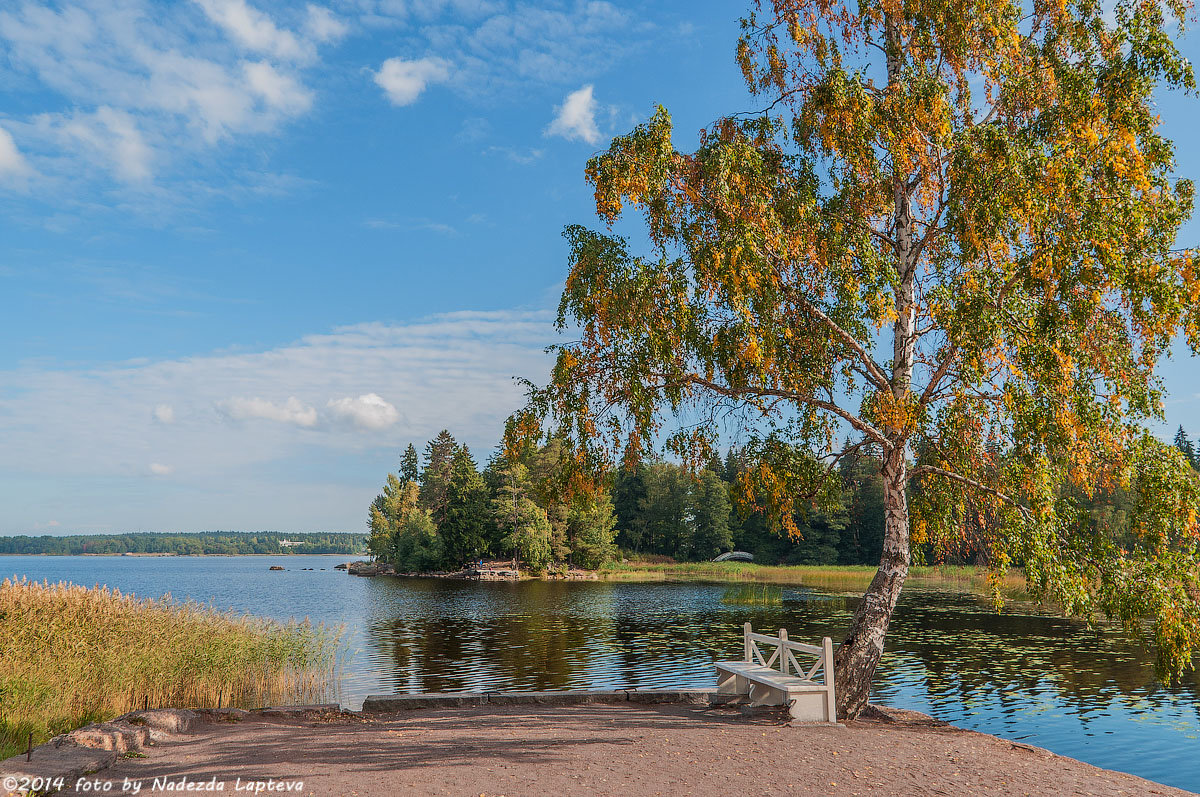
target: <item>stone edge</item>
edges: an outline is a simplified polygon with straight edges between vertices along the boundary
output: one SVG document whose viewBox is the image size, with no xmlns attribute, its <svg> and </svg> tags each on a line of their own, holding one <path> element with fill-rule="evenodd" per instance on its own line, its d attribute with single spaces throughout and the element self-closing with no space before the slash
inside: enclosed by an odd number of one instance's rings
<svg viewBox="0 0 1200 797">
<path fill-rule="evenodd" d="M 573 690 L 530 692 L 520 691 L 503 692 L 499 691 L 464 693 L 438 693 L 379 695 L 368 696 L 363 702 L 362 713 L 387 713 L 419 709 L 493 705 L 552 705 L 559 706 L 593 704 L 608 704 L 629 702 L 646 704 L 689 703 L 711 703 L 717 693 L 711 689 L 661 689 Z"/>
</svg>

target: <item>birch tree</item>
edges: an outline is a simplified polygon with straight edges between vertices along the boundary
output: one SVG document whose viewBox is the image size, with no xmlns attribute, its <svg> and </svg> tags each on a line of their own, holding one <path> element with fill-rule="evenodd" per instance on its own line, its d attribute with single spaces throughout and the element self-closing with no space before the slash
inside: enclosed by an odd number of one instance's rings
<svg viewBox="0 0 1200 797">
<path fill-rule="evenodd" d="M 741 477 L 740 496 L 775 513 L 786 531 L 796 499 L 824 494 L 842 456 L 869 446 L 879 456 L 885 499 L 885 538 L 881 563 L 837 652 L 836 677 L 842 716 L 862 711 L 916 544 L 936 554 L 967 545 L 985 553 L 995 573 L 1019 564 L 1033 594 L 1078 617 L 1108 616 L 1152 644 L 1164 674 L 1186 668 L 1200 638 L 1197 485 L 1179 454 L 1148 436 L 1145 424 L 1162 413 L 1156 367 L 1174 340 L 1200 345 L 1200 281 L 1193 252 L 1176 249 L 1175 234 L 1192 209 L 1192 184 L 1174 176 L 1173 146 L 1160 132 L 1153 93 L 1194 88 L 1191 68 L 1170 39 L 1190 11 L 1182 2 L 1145 0 L 1105 7 L 1092 0 L 869 0 L 847 5 L 825 0 L 761 0 L 744 21 L 736 56 L 760 111 L 728 115 L 701 132 L 695 151 L 676 150 L 670 116 L 664 108 L 587 163 L 602 229 L 567 228 L 571 256 L 558 323 L 576 339 L 559 347 L 551 381 L 509 425 L 513 438 L 544 433 L 567 440 L 581 472 L 635 460 L 657 442 L 689 462 L 704 463 L 726 431 L 743 438 L 759 460 Z M 1101 534 L 1068 496 L 1120 486 L 1135 497 L 1129 542 Z M 625 215 L 642 216 L 650 246 L 639 254 L 613 227 Z"/>
</svg>

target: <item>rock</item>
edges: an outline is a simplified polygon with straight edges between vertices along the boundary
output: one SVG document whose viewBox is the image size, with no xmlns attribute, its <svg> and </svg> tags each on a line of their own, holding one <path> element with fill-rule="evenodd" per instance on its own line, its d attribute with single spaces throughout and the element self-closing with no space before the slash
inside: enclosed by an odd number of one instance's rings
<svg viewBox="0 0 1200 797">
<path fill-rule="evenodd" d="M 79 746 L 99 750 L 113 751 L 120 754 L 132 751 L 140 751 L 151 739 L 150 729 L 144 726 L 122 722 L 93 724 L 66 734 L 66 738 Z"/>
<path fill-rule="evenodd" d="M 345 570 L 349 567 L 347 563 L 342 563 L 337 565 L 333 568 L 336 570 Z"/>
<path fill-rule="evenodd" d="M 285 568 L 281 566 L 275 565 L 273 565 L 269 567 L 270 572 L 271 571 L 283 571 Z"/>
<path fill-rule="evenodd" d="M 24 753 L 0 762 L 0 777 L 21 780 L 61 780 L 66 788 L 72 787 L 78 777 L 107 768 L 113 764 L 118 755 L 115 751 L 93 749 L 69 743 L 56 744 L 52 741 L 33 749 L 32 761 L 26 762 Z M 0 794 L 9 795 L 25 794 L 4 786 L 0 781 Z"/>
<path fill-rule="evenodd" d="M 117 719 L 129 724 L 144 726 L 150 729 L 151 738 L 156 741 L 162 738 L 162 734 L 186 733 L 191 729 L 198 717 L 197 713 L 189 710 L 179 709 L 156 709 L 133 712 Z"/>
<path fill-rule="evenodd" d="M 348 574 L 368 577 L 370 576 L 385 575 L 395 574 L 392 566 L 388 564 L 380 562 L 373 562 L 358 561 L 350 563 L 347 567 Z"/>
<path fill-rule="evenodd" d="M 308 718 L 338 713 L 342 710 L 339 704 L 333 703 L 329 704 L 317 704 L 265 707 L 250 713 L 265 717 Z"/>
</svg>

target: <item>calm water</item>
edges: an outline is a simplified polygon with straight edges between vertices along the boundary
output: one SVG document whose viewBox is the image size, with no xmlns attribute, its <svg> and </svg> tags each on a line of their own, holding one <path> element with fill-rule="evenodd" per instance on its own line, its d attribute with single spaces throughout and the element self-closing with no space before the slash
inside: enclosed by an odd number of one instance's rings
<svg viewBox="0 0 1200 797">
<path fill-rule="evenodd" d="M 354 709 L 371 693 L 497 689 L 543 689 L 713 685 L 712 660 L 740 656 L 740 624 L 748 619 L 766 632 L 785 626 L 793 639 L 839 635 L 855 606 L 856 598 L 785 587 L 783 606 L 766 608 L 725 606 L 720 585 L 533 582 L 496 584 L 352 577 L 331 568 L 346 557 L 230 557 L 188 558 L 82 557 L 0 557 L 0 574 L 105 585 L 148 597 L 170 595 L 282 619 L 303 618 L 346 626 L 347 650 L 339 700 Z M 1169 690 L 1156 682 L 1147 658 L 1119 635 L 1099 633 L 1023 606 L 999 615 L 973 596 L 916 590 L 907 592 L 894 620 L 876 689 L 878 702 L 922 711 L 957 725 L 1044 747 L 1058 753 L 1200 792 L 1200 679 L 1194 676 Z M 268 572 L 273 563 L 289 568 L 283 572 Z"/>
</svg>

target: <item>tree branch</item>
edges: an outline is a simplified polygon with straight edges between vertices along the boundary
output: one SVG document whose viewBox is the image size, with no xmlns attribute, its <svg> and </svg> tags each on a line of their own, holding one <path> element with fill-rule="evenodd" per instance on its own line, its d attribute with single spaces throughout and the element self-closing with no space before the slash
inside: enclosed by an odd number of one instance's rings
<svg viewBox="0 0 1200 797">
<path fill-rule="evenodd" d="M 955 481 L 980 491 L 991 495 L 1013 506 L 1027 519 L 1032 517 L 1031 511 L 1008 495 L 971 478 L 938 467 L 927 465 L 921 465 L 910 470 L 908 476 L 910 480 L 926 474 L 938 475 L 951 481 Z"/>
<path fill-rule="evenodd" d="M 807 311 L 813 314 L 824 324 L 856 354 L 866 370 L 865 376 L 880 390 L 890 390 L 890 381 L 879 366 L 856 338 L 834 321 L 819 307 L 800 292 L 796 291 L 794 295 Z M 768 257 L 779 272 L 782 260 L 776 255 L 768 254 Z"/>
<path fill-rule="evenodd" d="M 958 352 L 958 346 L 952 343 L 942 362 L 931 377 L 929 382 L 925 389 L 922 393 L 919 404 L 923 409 L 935 394 L 936 389 L 949 370 Z"/>
<path fill-rule="evenodd" d="M 702 387 L 724 396 L 737 399 L 750 395 L 758 397 L 779 397 L 800 404 L 810 405 L 827 411 L 841 418 L 863 434 L 868 436 L 888 450 L 893 448 L 891 441 L 880 431 L 862 419 L 831 402 L 789 391 L 772 388 L 757 388 L 749 387 L 737 389 L 725 386 L 695 374 L 685 373 L 675 378 L 686 383 Z M 653 373 L 649 376 L 669 381 L 673 378 L 669 374 Z"/>
</svg>

